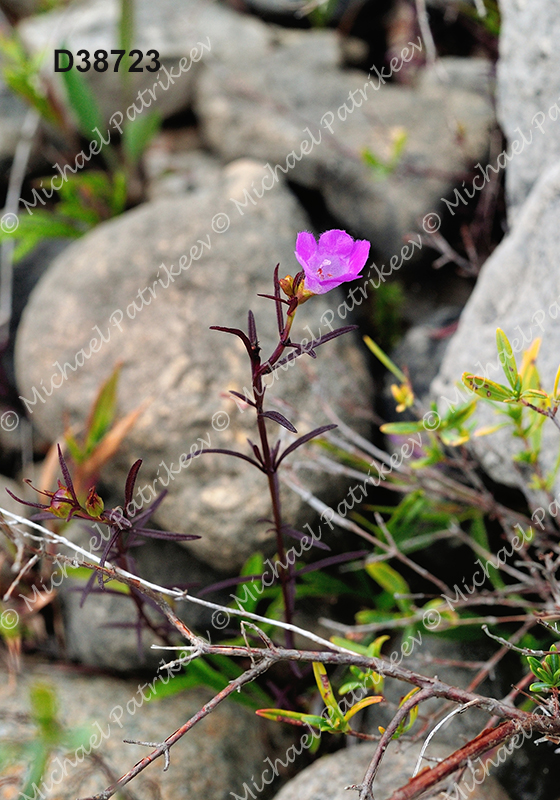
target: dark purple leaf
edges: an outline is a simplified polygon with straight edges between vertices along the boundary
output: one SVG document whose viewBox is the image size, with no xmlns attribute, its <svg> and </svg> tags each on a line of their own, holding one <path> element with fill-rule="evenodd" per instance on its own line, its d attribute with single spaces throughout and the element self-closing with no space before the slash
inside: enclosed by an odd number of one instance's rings
<svg viewBox="0 0 560 800">
<path fill-rule="evenodd" d="M 138 514 L 131 518 L 132 525 L 136 528 L 153 515 L 166 496 L 168 492 L 167 490 L 163 490 L 159 496 L 145 509 Z"/>
<path fill-rule="evenodd" d="M 334 330 L 320 336 L 319 339 L 313 342 L 313 347 L 319 346 L 340 336 L 358 329 L 359 325 L 348 325 Z"/>
<path fill-rule="evenodd" d="M 287 346 L 291 347 L 296 351 L 298 355 L 308 355 L 316 360 L 317 355 L 309 343 L 305 345 L 295 342 L 290 342 Z"/>
<path fill-rule="evenodd" d="M 337 427 L 334 423 L 315 429 L 301 437 L 295 442 L 285 449 L 276 462 L 275 467 L 277 468 L 285 457 L 302 445 L 314 438 L 324 433 Z"/>
<path fill-rule="evenodd" d="M 273 448 L 271 452 L 271 459 L 274 464 L 275 461 L 281 444 L 280 440 L 277 440 L 277 441 Z"/>
<path fill-rule="evenodd" d="M 251 447 L 254 453 L 257 460 L 261 464 L 264 466 L 264 461 L 261 453 L 257 445 L 256 445 L 248 438 L 247 437 L 247 441 Z"/>
<path fill-rule="evenodd" d="M 258 344 L 256 325 L 254 316 L 252 311 L 249 309 L 248 316 L 248 333 L 251 344 L 255 347 Z"/>
<path fill-rule="evenodd" d="M 231 455 L 241 459 L 247 461 L 255 466 L 260 470 L 263 471 L 263 467 L 259 464 L 253 459 L 243 454 L 231 450 L 219 448 L 206 448 L 198 452 L 203 453 L 215 453 Z M 187 460 L 191 457 L 190 453 L 185 460 L 184 458 L 183 462 Z M 193 454 L 192 457 L 193 457 L 197 454 Z"/>
<path fill-rule="evenodd" d="M 96 575 L 93 571 L 85 586 L 83 590 L 82 596 L 80 602 L 80 607 L 83 607 L 89 593 L 93 591 L 93 589 Z M 102 583 L 99 590 L 103 589 Z"/>
<path fill-rule="evenodd" d="M 121 532 L 117 530 L 113 532 L 112 536 L 106 544 L 100 559 L 100 566 L 103 567 L 113 546 L 116 542 Z M 103 574 L 99 571 L 99 583 L 102 588 L 103 585 Z"/>
<path fill-rule="evenodd" d="M 369 554 L 369 551 L 362 550 L 349 553 L 341 554 L 323 559 L 306 566 L 296 572 L 298 576 L 331 566 L 348 562 L 357 559 L 363 558 Z"/>
<path fill-rule="evenodd" d="M 312 342 L 312 351 L 319 346 L 338 337 L 358 328 L 355 324 L 350 326 L 345 326 L 325 334 Z M 267 364 L 263 365 L 262 372 L 263 375 L 267 374 L 283 365 L 292 361 L 304 353 L 309 353 L 309 345 L 300 352 L 292 352 L 271 367 Z"/>
<path fill-rule="evenodd" d="M 142 464 L 142 460 L 138 459 L 131 467 L 127 476 L 125 487 L 125 493 L 124 514 L 128 517 L 127 509 L 130 502 L 132 501 L 135 484 L 139 470 Z"/>
<path fill-rule="evenodd" d="M 72 498 L 76 506 L 80 506 L 76 495 L 71 477 L 67 466 L 65 462 L 63 457 L 61 448 L 59 444 L 57 444 L 58 453 L 59 461 L 62 473 L 65 480 L 65 484 L 72 496 Z"/>
<path fill-rule="evenodd" d="M 254 357 L 253 348 L 250 340 L 247 336 L 242 330 L 234 328 L 230 328 L 221 326 L 210 326 L 210 330 L 216 330 L 229 333 L 238 336 L 243 342 L 251 359 Z"/>
<path fill-rule="evenodd" d="M 14 494 L 8 489 L 6 487 L 6 492 L 15 500 L 23 505 L 35 508 L 44 509 L 46 504 L 41 504 L 29 502 L 18 497 Z M 53 516 L 50 513 L 49 518 Z"/>
<path fill-rule="evenodd" d="M 259 573 L 254 575 L 242 576 L 226 579 L 222 581 L 214 583 L 197 592 L 197 596 L 201 597 L 207 594 L 231 587 L 246 583 L 254 580 L 261 581 L 263 576 Z"/>
<path fill-rule="evenodd" d="M 329 551 L 332 549 L 329 546 L 307 533 L 304 533 L 288 526 L 283 526 L 282 531 L 285 535 L 300 541 L 305 539 L 305 541 L 310 540 L 312 541 L 312 546 L 316 546 L 317 548 Z"/>
<path fill-rule="evenodd" d="M 229 392 L 235 396 L 236 396 L 245 402 L 253 407 L 256 407 L 256 404 L 245 395 L 233 390 L 229 390 Z"/>
<path fill-rule="evenodd" d="M 281 288 L 278 275 L 279 271 L 279 264 L 277 264 L 274 271 L 273 281 L 274 283 L 274 296 L 276 308 L 278 332 L 281 338 L 284 330 L 284 319 L 282 305 L 284 301 L 281 297 Z"/>
<path fill-rule="evenodd" d="M 173 541 L 186 541 L 200 539 L 200 535 L 188 534 L 184 534 L 162 531 L 154 529 L 134 528 L 133 531 L 134 535 L 140 535 L 148 538 L 163 539 Z"/>
<path fill-rule="evenodd" d="M 288 419 L 278 412 L 274 411 L 265 411 L 267 412 L 262 412 L 261 416 L 265 417 L 274 421 L 279 424 L 293 433 L 297 433 L 297 430 Z"/>
<path fill-rule="evenodd" d="M 273 295 L 265 294 L 261 293 L 257 293 L 257 296 L 260 297 L 267 299 L 270 299 L 274 301 L 279 300 L 280 303 L 287 305 L 289 305 L 289 301 L 285 299 L 281 298 L 277 298 Z M 280 334 L 283 331 L 279 331 Z"/>
</svg>

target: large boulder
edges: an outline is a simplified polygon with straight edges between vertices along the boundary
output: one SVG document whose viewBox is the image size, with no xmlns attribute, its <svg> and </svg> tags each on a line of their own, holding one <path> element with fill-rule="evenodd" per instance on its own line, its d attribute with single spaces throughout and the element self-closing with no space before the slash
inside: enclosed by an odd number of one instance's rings
<svg viewBox="0 0 560 800">
<path fill-rule="evenodd" d="M 361 783 L 375 751 L 376 742 L 346 748 L 334 754 L 322 758 L 306 769 L 284 786 L 276 796 L 274 800 L 340 800 L 346 800 L 349 795 L 349 787 Z M 374 800 L 386 800 L 392 796 L 394 792 L 412 777 L 422 744 L 392 743 L 384 757 L 373 786 Z M 467 769 L 464 780 L 461 784 L 461 796 L 470 800 L 508 800 L 507 795 L 493 776 L 485 777 L 484 781 L 477 785 Z M 454 748 L 433 744 L 427 750 L 427 756 L 440 759 L 450 754 Z M 453 780 L 449 780 L 447 788 L 453 790 Z M 430 767 L 430 762 L 422 762 L 422 767 Z M 465 788 L 475 786 L 472 794 Z M 481 779 L 476 773 L 477 783 Z"/>
<path fill-rule="evenodd" d="M 151 109 L 158 109 L 164 117 L 188 107 L 197 73 L 204 59 L 211 58 L 226 64 L 239 60 L 242 45 L 243 58 L 264 55 L 270 38 L 267 27 L 257 19 L 242 15 L 219 3 L 207 3 L 202 0 L 138 0 L 134 4 L 134 18 L 135 32 L 133 46 L 145 55 L 140 65 L 144 70 L 130 75 L 137 109 L 142 112 L 144 104 L 138 98 L 138 91 L 149 92 L 144 99 Z M 117 0 L 88 0 L 27 19 L 18 26 L 25 44 L 36 54 L 50 53 L 43 67 L 51 77 L 55 77 L 53 50 L 64 47 L 74 53 L 76 64 L 82 64 L 81 57 L 75 56 L 83 48 L 91 54 L 90 61 L 93 66 L 95 50 L 102 49 L 108 51 L 119 48 L 119 30 L 120 4 Z M 131 101 L 123 103 L 122 75 L 113 70 L 117 56 L 109 56 L 110 68 L 101 73 L 91 68 L 85 74 L 107 119 L 119 111 L 125 118 Z M 162 67 L 154 72 L 147 50 L 158 50 Z M 132 109 L 128 117 L 137 116 Z"/>
<path fill-rule="evenodd" d="M 465 387 L 455 388 L 464 370 L 501 383 L 507 383 L 496 348 L 496 328 L 501 327 L 509 338 L 519 366 L 522 354 L 537 337 L 542 337 L 538 366 L 544 388 L 551 392 L 560 360 L 557 344 L 560 333 L 558 253 L 560 244 L 560 161 L 537 182 L 519 214 L 513 229 L 483 266 L 475 288 L 461 316 L 458 329 L 448 347 L 440 371 L 431 388 L 432 394 L 443 410 L 469 397 Z M 492 435 L 472 440 L 485 468 L 495 480 L 505 484 L 527 487 L 519 464 L 515 469 L 511 458 L 524 447 L 521 440 L 511 435 L 511 428 L 505 428 Z M 550 421 L 543 426 L 542 460 L 545 470 L 553 469 L 559 446 L 559 432 Z M 494 424 L 504 420 L 488 405 L 481 401 L 476 416 L 481 425 Z"/>
<path fill-rule="evenodd" d="M 245 461 L 211 453 L 181 464 L 182 454 L 215 447 L 248 451 L 246 437 L 257 437 L 251 410 L 238 409 L 227 390 L 250 387 L 250 369 L 244 348 L 236 337 L 207 329 L 212 325 L 247 328 L 247 308 L 254 309 L 263 353 L 270 351 L 278 334 L 273 303 L 256 295 L 271 292 L 273 268 L 279 261 L 283 275 L 299 270 L 293 251 L 297 232 L 309 226 L 291 193 L 280 184 L 240 215 L 231 208 L 230 197 L 241 197 L 261 168 L 249 161 L 229 165 L 221 182 L 186 196 L 149 203 L 99 227 L 69 247 L 51 266 L 32 294 L 21 323 L 16 348 L 16 367 L 21 395 L 34 423 L 52 439 L 62 433 L 64 418 L 83 424 L 96 392 L 117 361 L 123 361 L 118 400 L 123 414 L 148 401 L 147 407 L 104 477 L 122 494 L 126 475 L 134 459 L 143 458 L 136 501 L 142 507 L 163 487 L 170 493 L 153 518 L 167 529 L 199 534 L 203 539 L 188 544 L 197 556 L 220 570 L 236 570 L 252 552 L 271 543 L 269 500 L 264 476 Z M 313 367 L 318 380 L 316 391 L 335 406 L 344 418 L 365 434 L 368 425 L 354 416 L 355 408 L 368 406 L 370 385 L 361 354 L 350 334 L 320 348 L 316 362 L 306 357 L 308 370 Z M 269 393 L 292 405 L 285 411 L 302 433 L 327 421 L 299 360 L 279 375 Z M 298 312 L 293 334 L 311 339 L 344 322 L 336 313 L 340 301 L 334 293 L 308 301 Z M 293 493 L 285 493 L 283 499 L 286 521 L 304 523 L 310 512 Z M 332 479 L 310 472 L 310 488 L 325 493 L 333 490 Z M 285 442 L 294 441 L 294 435 L 270 422 Z"/>
<path fill-rule="evenodd" d="M 280 177 L 322 192 L 329 210 L 341 223 L 370 239 L 378 252 L 387 259 L 401 248 L 403 236 L 416 228 L 426 213 L 436 211 L 471 166 L 486 157 L 489 130 L 494 124 L 494 115 L 486 92 L 488 80 L 481 80 L 479 91 L 472 91 L 472 69 L 467 80 L 454 60 L 447 85 L 431 79 L 421 80 L 415 88 L 386 83 L 390 74 L 394 77 L 421 48 L 420 39 L 406 45 L 383 72 L 364 73 L 340 68 L 338 42 L 333 31 L 286 31 L 264 56 L 242 58 L 226 67 L 218 63 L 206 63 L 197 87 L 195 106 L 206 142 L 226 160 L 248 155 L 262 162 L 261 171 L 243 199 L 246 205 L 252 204 Z M 385 174 L 365 163 L 364 150 L 384 165 L 393 164 Z M 405 135 L 406 139 L 401 156 L 396 157 L 396 142 Z"/>
<path fill-rule="evenodd" d="M 18 679 L 16 692 L 10 695 L 3 693 L 2 705 L 11 722 L 2 724 L 1 737 L 13 741 L 32 741 L 33 729 L 26 720 L 30 712 L 29 691 L 34 684 L 48 684 L 56 693 L 59 720 L 70 731 L 79 731 L 81 745 L 69 745 L 69 752 L 58 750 L 51 755 L 38 782 L 39 796 L 45 800 L 70 800 L 97 795 L 154 748 L 123 743 L 123 739 L 142 742 L 163 741 L 195 714 L 210 697 L 209 691 L 194 690 L 158 700 L 153 699 L 156 691 L 168 685 L 170 674 L 167 670 L 133 681 L 74 671 L 66 666 L 34 664 L 28 661 Z M 261 770 L 266 753 L 259 735 L 259 719 L 237 703 L 225 702 L 199 723 L 170 752 L 171 767 L 165 771 L 162 757 L 131 782 L 129 788 L 135 797 L 157 797 L 163 800 L 178 800 L 191 794 L 223 800 L 230 797 L 230 790 Z M 9 777 L 2 795 L 6 800 L 19 795 L 9 787 L 24 788 L 24 763 L 3 764 L 3 777 Z M 170 675 L 178 675 L 176 667 Z"/>
<path fill-rule="evenodd" d="M 557 45 L 560 35 L 560 17 L 556 0 L 499 0 L 502 19 L 500 38 L 500 59 L 498 63 L 498 110 L 500 122 L 509 144 L 508 153 L 512 155 L 511 144 L 515 141 L 519 142 L 519 152 L 513 154 L 508 165 L 506 183 L 510 214 L 516 214 L 541 174 L 560 158 L 560 51 Z"/>
</svg>

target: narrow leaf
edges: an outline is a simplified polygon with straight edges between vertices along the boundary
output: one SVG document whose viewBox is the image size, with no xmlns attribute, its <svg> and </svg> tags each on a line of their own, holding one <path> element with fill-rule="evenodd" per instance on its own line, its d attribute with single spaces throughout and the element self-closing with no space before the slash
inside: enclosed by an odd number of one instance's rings
<svg viewBox="0 0 560 800">
<path fill-rule="evenodd" d="M 367 573 L 386 591 L 393 595 L 398 594 L 406 594 L 410 593 L 410 589 L 407 583 L 398 572 L 385 562 L 379 562 L 367 563 L 365 567 Z M 401 599 L 394 599 L 397 605 L 401 611 L 407 612 L 411 612 L 411 605 L 410 601 Z"/>
<path fill-rule="evenodd" d="M 142 464 L 142 460 L 138 459 L 131 467 L 127 476 L 125 487 L 125 505 L 124 503 L 125 510 L 131 501 L 132 501 L 134 489 L 135 484 L 139 470 Z"/>
<path fill-rule="evenodd" d="M 489 400 L 501 402 L 510 402 L 515 400 L 516 398 L 511 389 L 501 384 L 496 383 L 482 377 L 473 375 L 465 372 L 462 376 L 463 383 L 472 391 L 479 396 Z"/>
<path fill-rule="evenodd" d="M 503 370 L 510 385 L 514 391 L 519 391 L 521 384 L 520 376 L 519 376 L 516 362 L 510 342 L 502 329 L 498 328 L 496 332 L 496 341 L 498 350 L 498 354 L 502 363 Z"/>
<path fill-rule="evenodd" d="M 313 662 L 313 671 L 318 688 L 325 705 L 333 711 L 334 718 L 342 717 L 340 709 L 335 699 L 333 690 L 328 677 L 325 666 L 321 663 L 317 662 Z"/>
<path fill-rule="evenodd" d="M 257 344 L 257 336 L 256 325 L 254 315 L 250 309 L 248 312 L 248 330 L 249 338 L 252 344 L 255 345 Z"/>
<path fill-rule="evenodd" d="M 324 433 L 337 427 L 334 423 L 315 429 L 299 438 L 299 439 L 284 450 L 276 462 L 276 466 L 277 468 L 284 458 L 294 451 L 299 447 L 314 438 L 323 434 Z"/>
<path fill-rule="evenodd" d="M 384 700 L 383 696 L 371 696 L 365 698 L 357 703 L 345 714 L 344 719 L 347 722 L 358 712 L 364 708 L 369 706 L 383 701 Z"/>
<path fill-rule="evenodd" d="M 112 373 L 106 381 L 102 384 L 89 416 L 86 429 L 87 433 L 84 448 L 87 455 L 97 445 L 110 428 L 116 414 L 117 394 L 117 390 L 122 362 L 119 362 L 115 367 Z"/>
<path fill-rule="evenodd" d="M 293 425 L 288 419 L 278 412 L 274 411 L 266 411 L 260 415 L 274 421 L 288 430 L 293 433 L 297 433 L 297 429 Z"/>
<path fill-rule="evenodd" d="M 238 392 L 234 390 L 229 390 L 229 392 L 240 399 L 244 402 L 253 407 L 256 407 L 256 404 L 250 399 L 245 395 Z"/>
<path fill-rule="evenodd" d="M 80 132 L 90 141 L 93 129 L 103 130 L 103 117 L 95 97 L 83 75 L 76 69 L 71 69 L 62 73 L 62 78 L 70 106 L 76 116 Z M 62 48 L 67 49 L 64 43 Z"/>
<path fill-rule="evenodd" d="M 406 422 L 386 423 L 380 426 L 380 430 L 382 433 L 396 435 L 407 435 L 419 432 L 425 429 L 422 421 L 416 422 Z"/>
<path fill-rule="evenodd" d="M 408 380 L 406 376 L 374 341 L 368 336 L 364 336 L 363 339 L 365 343 L 371 351 L 392 374 L 402 383 L 408 383 Z"/>
</svg>

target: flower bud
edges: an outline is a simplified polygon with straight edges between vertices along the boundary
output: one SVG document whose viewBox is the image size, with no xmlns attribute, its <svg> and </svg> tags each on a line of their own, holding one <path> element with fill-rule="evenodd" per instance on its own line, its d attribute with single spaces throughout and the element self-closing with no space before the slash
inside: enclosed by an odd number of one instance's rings
<svg viewBox="0 0 560 800">
<path fill-rule="evenodd" d="M 67 518 L 74 505 L 74 501 L 69 489 L 58 480 L 58 489 L 51 497 L 51 502 L 47 510 L 54 515 L 60 518 Z"/>
<path fill-rule="evenodd" d="M 86 511 L 93 517 L 100 517 L 104 509 L 104 504 L 102 499 L 97 493 L 93 487 L 91 487 L 88 494 L 85 504 Z"/>
</svg>

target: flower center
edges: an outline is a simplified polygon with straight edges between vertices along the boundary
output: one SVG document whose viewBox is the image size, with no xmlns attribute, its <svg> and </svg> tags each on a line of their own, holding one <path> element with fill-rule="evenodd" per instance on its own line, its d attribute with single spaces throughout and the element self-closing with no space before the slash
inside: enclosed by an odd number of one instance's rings
<svg viewBox="0 0 560 800">
<path fill-rule="evenodd" d="M 327 271 L 325 276 L 324 268 L 332 267 L 332 261 L 329 259 L 324 259 L 321 263 L 317 270 L 317 275 L 322 279 L 328 278 L 329 279 L 333 277 L 332 271 Z"/>
</svg>

